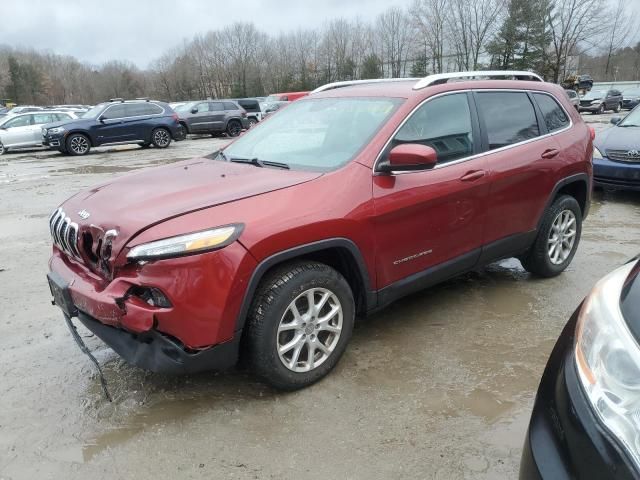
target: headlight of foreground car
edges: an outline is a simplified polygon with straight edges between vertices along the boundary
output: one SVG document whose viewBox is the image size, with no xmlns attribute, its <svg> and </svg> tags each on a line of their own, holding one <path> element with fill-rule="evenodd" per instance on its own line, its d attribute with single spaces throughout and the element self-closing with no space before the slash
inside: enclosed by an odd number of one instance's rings
<svg viewBox="0 0 640 480">
<path fill-rule="evenodd" d="M 144 260 L 168 258 L 198 253 L 222 248 L 230 244 L 238 238 L 243 228 L 243 224 L 235 224 L 216 228 L 168 238 L 139 245 L 132 248 L 127 254 L 127 258 L 131 260 Z"/>
<path fill-rule="evenodd" d="M 594 146 L 593 149 L 593 153 L 592 158 L 595 159 L 602 159 L 603 157 L 600 151 L 597 147 Z"/>
<path fill-rule="evenodd" d="M 640 467 L 640 348 L 628 328 L 620 308 L 620 298 L 624 283 L 636 262 L 631 262 L 613 272 L 598 283 L 585 300 L 579 314 L 576 332 L 575 359 L 581 382 L 593 409 L 602 422 L 619 441 L 624 445 L 636 464 Z"/>
<path fill-rule="evenodd" d="M 51 128 L 46 131 L 50 134 L 58 134 L 63 132 L 64 131 L 64 127 L 54 127 L 56 128 Z"/>
</svg>

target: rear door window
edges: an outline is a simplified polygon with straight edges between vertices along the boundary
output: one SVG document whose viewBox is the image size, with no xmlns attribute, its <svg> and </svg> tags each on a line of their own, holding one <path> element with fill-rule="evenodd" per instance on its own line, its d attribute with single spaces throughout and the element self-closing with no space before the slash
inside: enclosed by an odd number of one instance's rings
<svg viewBox="0 0 640 480">
<path fill-rule="evenodd" d="M 214 112 L 218 112 L 226 110 L 224 108 L 224 107 L 223 103 L 219 102 L 213 102 L 209 104 L 209 111 Z"/>
<path fill-rule="evenodd" d="M 471 115 L 467 93 L 456 93 L 438 97 L 428 101 L 418 108 L 401 128 L 393 139 L 392 146 L 404 143 L 417 143 L 431 147 L 437 152 L 437 164 L 445 163 L 472 155 L 474 142 Z"/>
<path fill-rule="evenodd" d="M 490 150 L 500 148 L 534 138 L 540 135 L 534 108 L 526 92 L 478 92 L 476 96 L 479 113 L 484 122 L 488 140 L 488 146 Z"/>
<path fill-rule="evenodd" d="M 551 132 L 559 130 L 569 125 L 569 120 L 565 112 L 555 99 L 549 95 L 540 93 L 534 93 L 533 96 L 541 111 L 548 131 Z"/>
<path fill-rule="evenodd" d="M 53 122 L 57 121 L 57 117 L 55 114 L 47 113 L 46 114 L 42 113 L 43 114 L 33 114 L 33 118 L 34 118 L 33 124 L 37 125 L 49 123 L 53 123 Z"/>
</svg>

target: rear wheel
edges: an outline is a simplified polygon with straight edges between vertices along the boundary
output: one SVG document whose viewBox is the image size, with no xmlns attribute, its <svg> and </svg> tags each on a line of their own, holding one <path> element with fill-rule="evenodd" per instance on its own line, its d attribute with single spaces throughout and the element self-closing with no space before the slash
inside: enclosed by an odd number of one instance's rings
<svg viewBox="0 0 640 480">
<path fill-rule="evenodd" d="M 522 265 L 527 271 L 543 277 L 550 277 L 558 275 L 568 267 L 574 256 L 580 240 L 582 224 L 582 213 L 579 205 L 575 198 L 567 195 L 563 195 L 555 200 L 551 207 L 546 212 L 534 244 L 531 248 L 521 259 Z"/>
<path fill-rule="evenodd" d="M 4 155 L 2 154 L 6 153 L 6 149 L 2 143 L 0 141 L 0 155 Z"/>
<path fill-rule="evenodd" d="M 152 143 L 155 147 L 163 149 L 168 147 L 171 142 L 171 137 L 170 133 L 167 129 L 163 128 L 157 128 L 152 131 L 151 137 Z"/>
<path fill-rule="evenodd" d="M 294 390 L 308 386 L 325 376 L 337 363 L 345 350 L 353 329 L 355 310 L 354 299 L 348 283 L 340 273 L 325 264 L 307 261 L 288 264 L 275 270 L 264 279 L 257 291 L 248 319 L 246 343 L 249 362 L 256 374 L 269 384 L 282 390 Z"/>
<path fill-rule="evenodd" d="M 239 121 L 235 120 L 230 120 L 228 123 L 227 127 L 226 132 L 229 137 L 236 137 L 240 134 L 242 130 L 242 126 Z"/>
<path fill-rule="evenodd" d="M 248 118 L 249 126 L 250 128 L 254 126 L 254 125 L 258 123 L 258 120 L 254 117 L 250 117 Z"/>
<path fill-rule="evenodd" d="M 81 156 L 86 154 L 90 151 L 91 145 L 88 137 L 82 134 L 72 134 L 67 138 L 66 143 L 66 151 L 70 154 L 74 156 Z"/>
</svg>

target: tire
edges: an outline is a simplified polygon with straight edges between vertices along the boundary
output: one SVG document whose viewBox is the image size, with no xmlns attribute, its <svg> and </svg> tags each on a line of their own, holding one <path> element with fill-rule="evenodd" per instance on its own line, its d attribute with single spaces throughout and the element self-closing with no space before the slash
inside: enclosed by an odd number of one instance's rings
<svg viewBox="0 0 640 480">
<path fill-rule="evenodd" d="M 618 113 L 621 110 L 622 106 L 621 104 L 617 104 L 613 111 L 614 113 Z"/>
<path fill-rule="evenodd" d="M 574 256 L 580 240 L 582 227 L 582 210 L 574 197 L 567 195 L 562 195 L 554 201 L 550 208 L 545 212 L 542 223 L 534 243 L 530 250 L 520 259 L 524 268 L 533 274 L 543 277 L 550 277 L 557 276 L 567 268 Z M 571 237 L 573 242 L 568 244 Z M 568 219 L 565 225 L 564 219 Z M 555 250 L 552 243 L 555 243 Z"/>
<path fill-rule="evenodd" d="M 266 275 L 257 290 L 247 320 L 245 347 L 248 363 L 254 373 L 266 383 L 278 389 L 291 391 L 311 385 L 329 373 L 337 363 L 344 352 L 352 334 L 355 314 L 355 304 L 350 286 L 341 274 L 325 264 L 309 261 L 287 263 Z M 309 311 L 309 294 L 319 311 Z M 294 346 L 279 352 L 286 344 Z M 298 313 L 297 321 L 293 311 L 292 304 Z M 283 321 L 286 328 L 278 332 Z M 310 354 L 312 345 L 315 350 Z M 321 343 L 324 348 L 317 348 Z M 320 305 L 324 298 L 325 303 Z M 292 343 L 297 338 L 297 343 Z"/>
<path fill-rule="evenodd" d="M 83 134 L 77 133 L 69 136 L 66 141 L 66 150 L 70 155 L 75 156 L 79 156 L 86 155 L 90 150 L 91 146 L 89 138 Z"/>
<path fill-rule="evenodd" d="M 168 147 L 171 142 L 171 135 L 169 131 L 165 128 L 155 128 L 151 133 L 151 143 L 157 148 L 163 149 Z"/>
<path fill-rule="evenodd" d="M 242 130 L 242 126 L 240 122 L 236 120 L 230 120 L 227 125 L 226 132 L 228 137 L 236 137 L 240 134 Z"/>
<path fill-rule="evenodd" d="M 1 142 L 0 143 L 0 156 L 6 153 L 7 150 Z"/>
<path fill-rule="evenodd" d="M 251 128 L 258 123 L 258 120 L 254 117 L 249 117 L 248 120 L 249 124 L 249 128 Z"/>
<path fill-rule="evenodd" d="M 596 113 L 599 114 L 604 114 L 605 112 L 605 106 L 603 102 L 599 107 Z"/>
</svg>

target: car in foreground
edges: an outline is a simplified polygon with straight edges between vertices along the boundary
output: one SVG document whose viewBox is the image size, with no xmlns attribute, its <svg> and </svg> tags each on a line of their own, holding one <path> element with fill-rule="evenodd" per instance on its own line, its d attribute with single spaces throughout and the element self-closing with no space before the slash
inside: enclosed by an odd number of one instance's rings
<svg viewBox="0 0 640 480">
<path fill-rule="evenodd" d="M 640 477 L 640 364 L 640 260 L 636 259 L 619 268 L 599 281 L 571 317 L 552 351 L 538 390 L 523 450 L 520 471 L 520 480 L 607 479 L 631 479 Z"/>
<path fill-rule="evenodd" d="M 237 137 L 244 129 L 248 129 L 250 126 L 246 111 L 234 101 L 228 100 L 204 100 L 187 103 L 176 108 L 180 124 L 187 134 L 209 134 L 216 136 L 226 133 L 228 137 Z"/>
<path fill-rule="evenodd" d="M 30 113 L 23 113 L 0 118 L 0 156 L 10 150 L 39 147 L 43 145 L 41 129 L 47 124 L 59 122 L 70 121 L 78 117 L 72 112 L 43 110 Z"/>
<path fill-rule="evenodd" d="M 580 98 L 577 93 L 576 91 L 569 89 L 565 89 L 565 91 L 572 105 L 577 109 L 579 108 L 580 102 Z"/>
<path fill-rule="evenodd" d="M 242 354 L 255 373 L 274 387 L 288 390 L 305 387 L 325 376 L 338 362 L 350 339 L 356 315 L 363 316 L 380 309 L 406 295 L 501 258 L 517 256 L 528 271 L 545 278 L 560 275 L 572 261 L 590 205 L 592 133 L 560 88 L 529 72 L 492 72 L 441 74 L 416 80 L 344 85 L 295 102 L 212 155 L 119 177 L 69 198 L 52 213 L 49 222 L 53 243 L 48 279 L 55 301 L 67 318 L 76 317 L 130 363 L 150 370 L 179 373 L 230 367 Z M 468 79 L 490 75 L 509 79 Z"/>
<path fill-rule="evenodd" d="M 77 156 L 86 155 L 92 147 L 121 144 L 138 144 L 145 148 L 152 145 L 157 148 L 167 148 L 173 139 L 177 141 L 184 139 L 184 134 L 177 115 L 166 103 L 157 101 L 114 99 L 97 105 L 76 120 L 51 124 L 41 130 L 42 143 L 63 153 Z"/>
<path fill-rule="evenodd" d="M 594 172 L 594 185 L 608 189 L 640 190 L 640 107 L 637 107 L 623 118 L 616 116 L 611 118 L 612 127 L 598 134 L 594 142 L 593 168 Z"/>
<path fill-rule="evenodd" d="M 599 90 L 592 90 L 587 93 L 580 99 L 580 103 L 578 108 L 579 112 L 590 112 L 594 114 L 602 114 L 608 110 L 619 112 L 622 107 L 623 99 L 621 92 L 618 90 L 613 89 L 609 90 Z"/>
<path fill-rule="evenodd" d="M 635 88 L 622 91 L 623 99 L 622 108 L 624 109 L 631 110 L 640 104 L 640 88 Z"/>
</svg>

